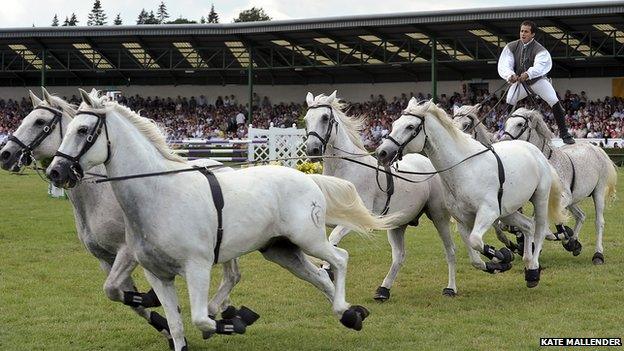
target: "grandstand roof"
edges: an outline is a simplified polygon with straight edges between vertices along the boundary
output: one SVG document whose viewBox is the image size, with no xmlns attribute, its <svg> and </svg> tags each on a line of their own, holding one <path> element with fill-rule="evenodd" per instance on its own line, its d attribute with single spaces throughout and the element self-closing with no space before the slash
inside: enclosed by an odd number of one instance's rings
<svg viewBox="0 0 624 351">
<path fill-rule="evenodd" d="M 553 77 L 592 77 L 624 75 L 624 1 L 457 10 L 262 22 L 219 24 L 20 28 L 0 29 L 0 85 L 38 85 L 45 59 L 47 85 L 190 84 L 246 84 L 251 52 L 257 84 L 358 83 L 410 81 L 430 81 L 434 37 L 439 80 L 467 80 L 477 78 L 497 78 L 495 63 L 505 43 L 517 39 L 519 23 L 525 19 L 533 19 L 540 28 L 537 38 L 551 53 L 554 60 Z"/>
</svg>

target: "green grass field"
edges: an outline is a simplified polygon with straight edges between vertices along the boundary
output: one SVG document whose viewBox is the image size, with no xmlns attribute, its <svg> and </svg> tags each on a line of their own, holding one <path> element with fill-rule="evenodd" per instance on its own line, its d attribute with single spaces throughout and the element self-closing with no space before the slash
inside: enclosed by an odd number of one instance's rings
<svg viewBox="0 0 624 351">
<path fill-rule="evenodd" d="M 191 323 L 185 284 L 180 278 L 177 282 L 190 350 L 434 350 L 539 349 L 539 337 L 624 337 L 624 204 L 623 195 L 607 209 L 604 241 L 606 265 L 593 267 L 591 260 L 594 250 L 594 215 L 591 199 L 582 204 L 588 216 L 580 238 L 584 246 L 581 256 L 574 257 L 557 242 L 547 242 L 541 257 L 543 270 L 540 285 L 534 289 L 526 289 L 521 262 L 517 257 L 512 271 L 493 276 L 476 270 L 469 264 L 464 246 L 456 235 L 458 263 L 457 283 L 460 294 L 455 298 L 443 297 L 441 293 L 447 282 L 447 270 L 441 243 L 430 222 L 423 219 L 420 227 L 410 229 L 407 234 L 407 260 L 392 291 L 392 299 L 382 305 L 374 301 L 371 296 L 386 274 L 390 261 L 390 250 L 383 232 L 368 240 L 353 234 L 341 244 L 350 252 L 347 298 L 350 303 L 366 305 L 372 313 L 360 333 L 346 329 L 333 317 L 330 305 L 316 289 L 255 253 L 241 258 L 242 280 L 232 293 L 236 305 L 244 304 L 259 312 L 262 318 L 243 335 L 214 337 L 205 341 Z M 166 341 L 126 306 L 108 301 L 101 289 L 105 276 L 95 259 L 87 253 L 77 239 L 69 201 L 47 198 L 46 185 L 33 173 L 19 176 L 1 172 L 0 177 L 0 350 L 167 350 Z M 618 186 L 619 194 L 624 194 L 624 170 L 620 169 Z M 134 272 L 143 291 L 147 286 L 141 270 Z M 492 233 L 487 233 L 486 240 L 500 246 Z M 221 278 L 217 268 L 213 281 Z"/>
</svg>

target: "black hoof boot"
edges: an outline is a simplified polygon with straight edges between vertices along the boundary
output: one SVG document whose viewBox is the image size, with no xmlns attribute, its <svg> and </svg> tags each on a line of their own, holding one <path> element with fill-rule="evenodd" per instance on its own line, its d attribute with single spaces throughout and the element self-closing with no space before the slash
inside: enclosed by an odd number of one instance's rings
<svg viewBox="0 0 624 351">
<path fill-rule="evenodd" d="M 141 306 L 147 308 L 157 307 L 162 306 L 156 294 L 152 288 L 146 293 L 142 293 L 134 291 L 124 291 L 123 302 L 124 304 L 133 307 L 137 307 Z"/>
<path fill-rule="evenodd" d="M 526 267 L 524 271 L 525 273 L 525 278 L 526 284 L 528 288 L 532 288 L 537 286 L 539 282 L 540 278 L 540 269 L 526 269 Z"/>
<path fill-rule="evenodd" d="M 593 254 L 592 263 L 595 265 L 600 265 L 604 264 L 604 258 L 603 254 L 599 252 L 595 252 L 594 256 Z"/>
<path fill-rule="evenodd" d="M 508 248 L 506 247 L 504 247 L 499 250 L 499 255 L 496 256 L 502 256 L 502 261 L 499 257 L 499 259 L 501 262 L 502 263 L 511 263 L 514 259 L 514 255 L 512 251 Z"/>
<path fill-rule="evenodd" d="M 571 238 L 570 240 L 566 241 L 563 242 L 563 246 L 567 251 L 572 252 L 573 256 L 577 256 L 581 253 L 582 249 L 582 244 L 578 240 Z"/>
<path fill-rule="evenodd" d="M 233 306 L 230 305 L 221 313 L 222 319 L 231 319 L 238 318 L 244 322 L 246 326 L 249 326 L 256 322 L 260 317 L 257 313 L 245 306 L 243 306 L 239 309 L 237 309 Z"/>
<path fill-rule="evenodd" d="M 506 244 L 506 247 L 510 249 L 511 251 L 519 254 L 522 255 L 523 253 L 520 249 L 519 245 L 518 245 L 511 241 L 510 240 L 508 244 Z"/>
<path fill-rule="evenodd" d="M 248 326 L 250 326 L 256 322 L 260 317 L 260 315 L 255 312 L 247 307 L 245 306 L 241 306 L 241 307 L 238 311 L 237 316 Z"/>
<path fill-rule="evenodd" d="M 454 289 L 448 288 L 444 288 L 442 293 L 444 297 L 445 296 L 450 297 L 455 297 L 457 295 Z"/>
<path fill-rule="evenodd" d="M 389 289 L 382 286 L 378 287 L 373 297 L 376 301 L 383 302 L 387 301 L 390 297 L 390 291 Z"/>
<path fill-rule="evenodd" d="M 489 273 L 492 274 L 501 273 L 509 270 L 513 267 L 511 262 L 507 263 L 497 262 L 488 261 L 490 262 L 486 262 L 486 268 L 484 271 Z"/>
<path fill-rule="evenodd" d="M 370 312 L 364 307 L 360 305 L 352 305 L 351 308 L 354 309 L 361 317 L 363 322 L 370 314 Z"/>
<path fill-rule="evenodd" d="M 354 305 L 347 309 L 343 314 L 340 320 L 341 323 L 348 328 L 358 331 L 362 330 L 362 323 L 365 318 L 370 314 L 368 310 L 362 306 Z"/>
<path fill-rule="evenodd" d="M 327 273 L 330 279 L 330 280 L 334 281 L 334 274 L 331 268 L 331 267 L 329 268 L 324 268 L 324 269 Z"/>
<path fill-rule="evenodd" d="M 234 318 L 232 319 L 224 319 L 216 321 L 216 328 L 215 332 L 218 334 L 230 335 L 233 334 L 244 334 L 246 331 L 246 326 L 244 322 L 239 318 Z"/>
<path fill-rule="evenodd" d="M 497 251 L 494 247 L 488 245 L 484 245 L 483 250 L 483 255 L 490 259 L 496 258 L 499 262 L 504 263 L 509 263 L 513 261 L 514 257 L 513 252 L 506 247 L 504 247 Z"/>
</svg>

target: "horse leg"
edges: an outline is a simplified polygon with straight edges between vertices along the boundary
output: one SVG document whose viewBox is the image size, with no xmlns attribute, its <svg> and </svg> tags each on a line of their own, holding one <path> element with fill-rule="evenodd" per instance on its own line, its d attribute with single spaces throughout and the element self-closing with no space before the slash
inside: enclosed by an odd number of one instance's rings
<svg viewBox="0 0 624 351">
<path fill-rule="evenodd" d="M 104 285 L 104 290 L 107 296 L 113 301 L 118 301 L 132 307 L 156 307 L 161 305 L 153 289 L 144 294 L 136 292 L 134 287 L 128 291 L 122 289 L 121 286 L 131 275 L 137 264 L 129 248 L 124 244 L 118 251 L 110 271 Z"/>
<path fill-rule="evenodd" d="M 312 236 L 308 236 L 300 245 L 303 250 L 308 254 L 312 256 L 329 262 L 335 271 L 334 283 L 335 289 L 332 306 L 333 310 L 336 315 L 341 316 L 340 320 L 343 325 L 354 330 L 361 330 L 363 320 L 369 315 L 369 311 L 364 307 L 356 305 L 350 306 L 346 301 L 345 297 L 346 293 L 345 288 L 348 257 L 347 251 L 332 245 L 326 240 L 320 240 Z"/>
<path fill-rule="evenodd" d="M 499 241 L 501 242 L 508 248 L 514 252 L 521 254 L 522 248 L 521 250 L 520 246 L 515 243 L 508 238 L 504 232 L 503 227 L 503 223 L 499 220 L 498 220 L 494 222 L 492 226 Z"/>
<path fill-rule="evenodd" d="M 373 298 L 378 301 L 383 302 L 390 298 L 390 290 L 405 260 L 405 253 L 404 236 L 407 225 L 404 225 L 398 228 L 391 229 L 387 231 L 388 240 L 392 250 L 392 263 L 390 268 L 381 285 L 377 289 Z"/>
<path fill-rule="evenodd" d="M 351 230 L 345 227 L 339 225 L 334 228 L 330 234 L 329 238 L 329 242 L 336 247 L 339 243 Z M 333 272 L 331 267 L 329 263 L 325 262 L 321 265 L 327 272 L 332 280 L 333 280 Z"/>
<path fill-rule="evenodd" d="M 486 206 L 482 206 L 477 212 L 472 230 L 469 237 L 470 245 L 472 248 L 480 252 L 492 261 L 486 263 L 486 267 L 485 271 L 492 274 L 509 270 L 511 268 L 513 259 L 513 253 L 508 248 L 504 247 L 499 250 L 483 242 L 483 236 L 498 217 L 497 213 Z"/>
<path fill-rule="evenodd" d="M 456 279 L 456 264 L 455 247 L 450 228 L 450 219 L 448 215 L 437 215 L 432 214 L 431 217 L 444 246 L 445 252 L 445 257 L 448 268 L 448 282 L 447 287 L 443 289 L 443 295 L 453 297 L 457 294 Z"/>
<path fill-rule="evenodd" d="M 595 253 L 592 259 L 593 264 L 599 265 L 604 263 L 603 248 L 603 238 L 604 226 L 605 222 L 604 219 L 605 197 L 605 191 L 601 189 L 597 191 L 595 190 L 593 194 L 593 199 L 595 208 L 596 216 L 595 222 L 596 234 L 596 242 Z"/>
<path fill-rule="evenodd" d="M 547 234 L 550 233 L 548 225 L 548 207 L 550 188 L 551 185 L 549 181 L 548 184 L 540 185 L 533 195 L 530 200 L 534 208 L 534 230 L 533 243 L 532 247 L 527 239 L 525 242 L 525 256 L 523 260 L 525 264 L 525 279 L 527 287 L 532 288 L 539 284 L 541 268 L 539 262 L 539 257 L 542 250 L 544 240 Z M 527 256 L 529 251 L 533 254 Z"/>
<path fill-rule="evenodd" d="M 298 278 L 308 282 L 320 290 L 330 302 L 334 300 L 335 289 L 333 284 L 325 270 L 316 267 L 302 251 L 299 247 L 288 240 L 283 240 L 275 243 L 269 247 L 261 251 L 264 258 L 277 264 L 289 271 Z"/>
<path fill-rule="evenodd" d="M 329 238 L 329 242 L 336 247 L 339 243 L 351 230 L 348 228 L 339 225 L 334 228 L 330 234 Z"/>
<path fill-rule="evenodd" d="M 162 304 L 169 327 L 170 334 L 174 345 L 174 351 L 187 351 L 188 349 L 186 340 L 184 337 L 184 333 L 182 320 L 178 304 L 178 299 L 174 284 L 174 279 L 167 280 L 163 280 L 152 274 L 151 272 L 144 270 L 146 278 L 158 296 Z"/>
<path fill-rule="evenodd" d="M 187 284 L 191 309 L 191 318 L 192 322 L 202 333 L 204 339 L 209 338 L 213 333 L 226 334 L 234 334 L 232 333 L 243 334 L 246 330 L 246 325 L 242 320 L 233 315 L 226 319 L 216 321 L 209 316 L 208 303 L 212 262 L 199 260 L 189 261 L 185 268 L 184 274 Z"/>
<path fill-rule="evenodd" d="M 466 247 L 470 261 L 471 261 L 472 266 L 480 270 L 486 270 L 486 264 L 481 258 L 478 252 L 471 248 L 469 238 L 470 231 L 468 227 L 460 223 L 457 224 L 461 239 L 462 239 Z"/>
<path fill-rule="evenodd" d="M 572 204 L 566 208 L 571 212 L 575 219 L 575 227 L 573 231 L 568 226 L 558 225 L 557 227 L 559 232 L 563 232 L 562 238 L 561 238 L 563 247 L 568 251 L 573 253 L 574 256 L 578 256 L 581 252 L 582 248 L 582 245 L 578 239 L 578 236 L 583 223 L 584 223 L 586 216 L 585 214 L 577 204 Z"/>
<path fill-rule="evenodd" d="M 230 293 L 240 280 L 241 276 L 238 266 L 238 259 L 233 259 L 222 264 L 223 270 L 223 277 L 215 295 L 209 300 L 208 307 L 209 315 L 214 316 L 226 309 L 230 301 L 229 300 Z"/>
</svg>

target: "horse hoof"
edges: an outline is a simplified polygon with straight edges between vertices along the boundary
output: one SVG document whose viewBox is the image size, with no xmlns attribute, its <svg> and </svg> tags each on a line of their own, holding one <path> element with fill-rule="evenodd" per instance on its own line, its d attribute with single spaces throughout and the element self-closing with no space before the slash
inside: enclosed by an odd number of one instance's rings
<svg viewBox="0 0 624 351">
<path fill-rule="evenodd" d="M 507 247 L 503 247 L 498 251 L 502 254 L 503 258 L 501 261 L 501 263 L 509 263 L 513 261 L 514 259 L 514 255 L 512 251 L 508 248 Z"/>
<path fill-rule="evenodd" d="M 346 310 L 343 314 L 340 321 L 345 327 L 359 331 L 362 329 L 362 321 L 363 323 L 362 315 L 355 310 L 353 306 Z"/>
<path fill-rule="evenodd" d="M 539 282 L 540 278 L 540 269 L 526 269 L 526 267 L 524 271 L 525 273 L 525 278 L 526 284 L 528 288 L 532 288 L 537 286 Z"/>
<path fill-rule="evenodd" d="M 457 295 L 454 289 L 450 288 L 444 288 L 442 294 L 444 296 L 451 297 L 455 297 Z"/>
<path fill-rule="evenodd" d="M 604 257 L 602 253 L 598 252 L 597 252 L 593 255 L 592 262 L 595 265 L 600 265 L 604 264 Z"/>
<path fill-rule="evenodd" d="M 582 250 L 582 244 L 577 239 L 575 247 L 572 253 L 573 253 L 573 256 L 579 256 Z"/>
<path fill-rule="evenodd" d="M 382 286 L 378 287 L 375 294 L 373 298 L 377 301 L 382 302 L 383 302 L 387 301 L 390 297 L 390 291 L 389 289 Z"/>
<path fill-rule="evenodd" d="M 202 337 L 205 341 L 206 340 L 212 337 L 215 333 L 214 331 L 202 331 Z"/>
<path fill-rule="evenodd" d="M 323 268 L 327 273 L 329 277 L 332 282 L 334 281 L 334 274 L 331 268 Z"/>
<path fill-rule="evenodd" d="M 250 326 L 256 322 L 260 317 L 260 315 L 245 306 L 241 306 L 241 307 L 238 311 L 237 316 L 248 326 Z"/>
</svg>

